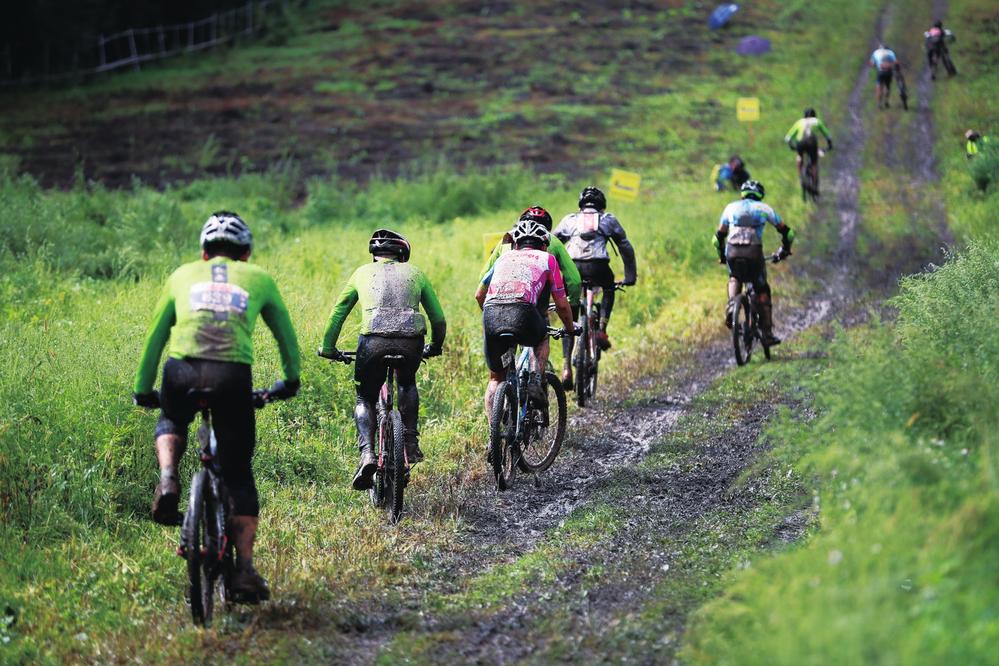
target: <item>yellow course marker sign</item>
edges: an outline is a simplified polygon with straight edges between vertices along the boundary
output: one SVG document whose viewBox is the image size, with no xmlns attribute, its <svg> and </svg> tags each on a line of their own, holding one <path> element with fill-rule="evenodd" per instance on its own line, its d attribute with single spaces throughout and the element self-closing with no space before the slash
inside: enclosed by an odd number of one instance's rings
<svg viewBox="0 0 999 666">
<path fill-rule="evenodd" d="M 738 98 L 736 106 L 737 120 L 740 122 L 747 122 L 749 123 L 759 121 L 760 117 L 760 102 L 758 98 L 752 97 L 750 98 Z"/>
<path fill-rule="evenodd" d="M 483 256 L 484 260 L 489 258 L 495 248 L 502 240 L 506 232 L 494 232 L 492 233 L 487 233 L 483 234 Z"/>
<path fill-rule="evenodd" d="M 611 173 L 609 193 L 613 197 L 630 201 L 637 199 L 639 192 L 641 181 L 641 176 L 637 173 L 616 169 L 612 169 Z"/>
</svg>

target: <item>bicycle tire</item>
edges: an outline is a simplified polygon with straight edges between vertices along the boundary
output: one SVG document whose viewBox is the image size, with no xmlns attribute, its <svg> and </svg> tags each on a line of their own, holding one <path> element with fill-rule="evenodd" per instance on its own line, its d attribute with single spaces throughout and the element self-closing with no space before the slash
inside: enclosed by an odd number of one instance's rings
<svg viewBox="0 0 999 666">
<path fill-rule="evenodd" d="M 737 365 L 742 366 L 748 363 L 752 354 L 753 330 L 751 317 L 752 317 L 749 300 L 745 294 L 740 294 L 733 315 L 733 325 L 732 329 L 734 350 Z"/>
<path fill-rule="evenodd" d="M 226 540 L 226 528 L 227 520 L 225 504 L 221 496 L 221 481 L 208 475 L 207 484 L 203 497 L 203 517 L 204 530 L 202 536 L 204 555 L 201 559 L 201 597 L 205 628 L 210 627 L 213 617 L 216 596 L 225 604 L 229 599 L 226 587 L 221 578 L 224 557 L 229 545 Z"/>
<path fill-rule="evenodd" d="M 555 374 L 550 372 L 545 374 L 543 380 L 555 395 L 549 395 L 549 425 L 543 429 L 543 437 L 531 437 L 539 431 L 532 427 L 535 416 L 540 416 L 540 410 L 533 409 L 529 410 L 528 424 L 525 424 L 525 443 L 519 452 L 518 465 L 521 471 L 536 474 L 547 470 L 557 457 L 564 439 L 567 420 L 567 400 L 565 391 Z M 554 403 L 557 413 L 554 424 L 554 432 L 550 433 L 552 426 L 550 411 Z M 541 445 L 536 448 L 532 445 L 535 440 Z M 540 455 L 533 455 L 536 451 Z"/>
<path fill-rule="evenodd" d="M 956 68 L 948 53 L 944 51 L 943 58 L 943 62 L 946 70 L 949 76 L 955 76 L 957 72 Z"/>
<path fill-rule="evenodd" d="M 591 326 L 591 342 L 589 352 L 591 361 L 588 369 L 587 396 L 591 400 L 596 397 L 598 367 L 602 352 L 596 341 L 596 334 L 597 330 Z M 599 310 L 595 304 L 590 314 L 590 321 L 600 321 Z"/>
<path fill-rule="evenodd" d="M 204 501 L 205 489 L 208 484 L 208 470 L 202 469 L 194 474 L 191 484 L 188 509 L 182 527 L 182 541 L 188 576 L 188 599 L 193 621 L 196 626 L 205 626 L 205 613 L 202 580 L 202 530 L 204 523 Z"/>
<path fill-rule="evenodd" d="M 391 453 L 388 468 L 392 487 L 390 513 L 391 522 L 396 523 L 400 520 L 402 514 L 404 497 L 404 491 L 406 484 L 406 466 L 404 432 L 400 411 L 393 410 L 389 413 L 392 428 Z"/>
<path fill-rule="evenodd" d="M 378 428 L 377 432 L 378 438 L 378 449 L 375 453 L 378 465 L 374 477 L 372 487 L 369 491 L 369 498 L 373 506 L 380 509 L 386 508 L 389 492 L 386 476 L 386 467 L 383 460 L 386 454 L 385 443 L 391 441 L 391 432 L 386 432 L 392 428 L 389 421 L 385 416 L 384 411 L 378 408 Z"/>
<path fill-rule="evenodd" d="M 575 363 L 576 367 L 575 382 L 574 389 L 577 407 L 585 407 L 586 399 L 586 391 L 588 382 L 589 366 L 589 360 L 588 356 L 589 348 L 589 317 L 585 312 L 581 314 L 580 323 L 582 331 L 578 339 L 576 346 L 576 354 Z"/>
<path fill-rule="evenodd" d="M 503 491 L 512 485 L 517 466 L 509 464 L 512 459 L 515 445 L 511 440 L 511 433 L 515 428 L 516 413 L 514 413 L 516 402 L 512 386 L 505 381 L 499 384 L 493 399 L 490 429 L 490 459 L 498 490 Z"/>
</svg>

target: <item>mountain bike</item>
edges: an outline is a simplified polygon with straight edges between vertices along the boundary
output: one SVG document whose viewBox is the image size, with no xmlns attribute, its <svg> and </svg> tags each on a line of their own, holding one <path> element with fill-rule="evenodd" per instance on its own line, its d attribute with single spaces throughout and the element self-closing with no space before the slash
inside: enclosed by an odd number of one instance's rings
<svg viewBox="0 0 999 666">
<path fill-rule="evenodd" d="M 809 197 L 813 201 L 817 201 L 819 196 L 819 181 L 817 160 L 813 160 L 811 152 L 805 151 L 802 155 L 802 160 L 799 170 L 799 178 L 802 191 L 802 197 L 803 201 L 808 201 Z M 820 156 L 824 154 L 820 149 L 817 153 Z"/>
<path fill-rule="evenodd" d="M 489 460 L 495 477 L 498 490 L 503 491 L 512 486 L 518 470 L 536 475 L 549 468 L 560 450 L 566 429 L 567 415 L 566 395 L 559 379 L 550 368 L 539 369 L 531 348 L 525 348 L 517 355 L 513 345 L 502 356 L 506 379 L 497 386 L 491 409 Z M 528 397 L 528 384 L 538 375 L 548 398 L 548 406 L 540 406 Z M 554 339 L 573 334 L 562 329 L 547 327 L 548 334 Z M 512 339 L 514 334 L 500 335 Z M 553 406 L 556 414 L 550 414 Z"/>
<path fill-rule="evenodd" d="M 895 76 L 897 83 L 897 87 L 902 105 L 904 110 L 908 110 L 908 91 L 907 86 L 900 63 L 895 63 Z"/>
<path fill-rule="evenodd" d="M 228 521 L 230 513 L 230 498 L 222 478 L 221 466 L 217 456 L 217 440 L 212 423 L 213 391 L 209 389 L 191 389 L 186 396 L 201 412 L 201 423 L 196 434 L 200 449 L 201 468 L 194 473 L 190 488 L 188 509 L 181 519 L 181 535 L 177 554 L 186 560 L 189 583 L 187 597 L 194 624 L 205 627 L 211 624 L 216 598 L 227 608 L 234 603 L 255 603 L 260 600 L 233 598 L 231 582 L 235 568 L 234 545 L 228 534 Z M 254 407 L 259 409 L 274 400 L 265 389 L 253 392 Z"/>
<path fill-rule="evenodd" d="M 579 342 L 576 346 L 573 361 L 575 375 L 574 388 L 576 402 L 579 407 L 584 407 L 587 401 L 595 397 L 597 388 L 599 362 L 602 352 L 596 340 L 600 319 L 600 303 L 594 300 L 602 288 L 585 282 L 583 286 L 584 292 L 583 307 L 580 308 L 580 326 L 582 330 Z M 622 283 L 616 283 L 613 288 L 617 291 L 624 291 Z"/>
<path fill-rule="evenodd" d="M 766 344 L 759 325 L 759 313 L 755 304 L 755 291 L 752 282 L 750 282 L 745 284 L 745 291 L 738 295 L 732 313 L 732 334 L 733 344 L 737 365 L 742 366 L 750 362 L 753 351 L 753 346 L 758 341 L 767 360 L 771 359 L 770 347 Z M 778 263 L 780 260 L 775 252 L 770 259 L 772 263 Z"/>
<path fill-rule="evenodd" d="M 931 78 L 935 80 L 939 64 L 942 63 L 949 76 L 953 77 L 958 73 L 949 53 L 949 49 L 945 47 L 938 49 L 931 49 L 928 60 L 928 62 L 931 72 Z"/>
<path fill-rule="evenodd" d="M 373 506 L 388 511 L 391 523 L 396 523 L 400 520 L 403 510 L 404 492 L 410 477 L 410 467 L 406 451 L 401 413 L 395 405 L 398 366 L 405 362 L 405 357 L 400 355 L 387 355 L 382 357 L 387 366 L 386 377 L 380 389 L 376 406 L 377 422 L 377 464 L 373 485 L 369 492 L 369 497 Z M 356 359 L 356 352 L 342 352 L 336 358 L 323 354 L 319 355 L 334 361 L 350 364 Z"/>
</svg>

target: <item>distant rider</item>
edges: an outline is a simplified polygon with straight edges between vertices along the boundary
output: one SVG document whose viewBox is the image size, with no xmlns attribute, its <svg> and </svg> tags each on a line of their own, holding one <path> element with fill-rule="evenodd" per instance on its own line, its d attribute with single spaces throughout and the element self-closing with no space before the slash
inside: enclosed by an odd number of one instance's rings
<svg viewBox="0 0 999 666">
<path fill-rule="evenodd" d="M 943 61 L 945 54 L 949 54 L 947 43 L 954 40 L 954 35 L 950 30 L 944 28 L 941 20 L 936 20 L 931 28 L 924 33 L 924 44 L 927 56 L 927 61 L 931 74 L 931 78 L 935 80 L 936 76 L 936 64 Z"/>
<path fill-rule="evenodd" d="M 446 320 L 437 296 L 428 278 L 415 266 L 409 263 L 411 245 L 403 235 L 387 229 L 379 229 L 373 233 L 367 246 L 374 260 L 356 269 L 337 299 L 326 326 L 320 355 L 337 360 L 344 358 L 337 345 L 343 324 L 355 305 L 360 305 L 361 324 L 354 370 L 356 401 L 354 412 L 360 458 L 352 483 L 354 490 L 366 490 L 372 487 L 377 464 L 374 447 L 376 418 L 375 405 L 387 372 L 384 356 L 399 355 L 405 358 L 397 368 L 399 409 L 402 420 L 407 461 L 414 465 L 424 459 L 418 440 L 419 395 L 416 384 L 416 374 L 422 359 L 438 356 L 442 353 L 446 332 Z M 422 305 L 430 322 L 431 344 L 424 346 L 427 323 L 419 310 Z"/>
<path fill-rule="evenodd" d="M 973 129 L 968 129 L 965 134 L 966 144 L 966 158 L 970 160 L 977 156 L 984 147 L 991 143 L 990 138 Z"/>
<path fill-rule="evenodd" d="M 766 193 L 763 184 L 750 179 L 741 189 L 741 200 L 728 204 L 722 214 L 714 240 L 720 263 L 726 263 L 729 271 L 728 298 L 725 320 L 726 326 L 731 328 L 736 299 L 741 292 L 743 283 L 753 283 L 756 301 L 755 305 L 760 315 L 760 322 L 765 344 L 769 346 L 780 344 L 781 340 L 773 334 L 772 301 L 771 289 L 767 280 L 766 265 L 762 242 L 764 228 L 768 223 L 773 225 L 782 236 L 782 245 L 774 256 L 775 262 L 790 256 L 794 233 L 768 204 L 761 203 Z"/>
<path fill-rule="evenodd" d="M 506 379 L 502 356 L 516 344 L 533 348 L 538 368 L 543 372 L 548 360 L 547 329 L 547 320 L 538 309 L 538 303 L 547 301 L 549 296 L 554 300 L 556 312 L 567 331 L 575 330 L 571 307 L 565 293 L 563 279 L 555 258 L 546 251 L 551 235 L 544 225 L 534 220 L 526 219 L 519 222 L 511 232 L 513 250 L 502 254 L 483 278 L 475 294 L 475 298 L 483 312 L 484 351 L 490 376 L 485 396 L 486 414 L 490 414 L 494 394 L 499 383 Z M 529 396 L 540 405 L 547 402 L 545 392 L 536 373 L 528 387 Z"/>
<path fill-rule="evenodd" d="M 879 108 L 890 108 L 889 99 L 894 67 L 898 59 L 894 51 L 882 44 L 870 56 L 869 62 L 876 72 L 876 79 L 875 96 Z"/>
<path fill-rule="evenodd" d="M 818 165 L 819 155 L 818 136 L 820 132 L 827 142 L 827 150 L 831 151 L 833 147 L 831 136 L 825 124 L 817 117 L 814 109 L 808 106 L 803 113 L 803 117 L 794 123 L 787 133 L 784 139 L 788 146 L 797 152 L 796 165 L 800 173 L 804 154 L 810 156 L 813 182 L 818 183 Z"/>
<path fill-rule="evenodd" d="M 261 268 L 247 263 L 252 249 L 252 235 L 246 223 L 235 213 L 219 210 L 208 219 L 201 232 L 202 260 L 181 265 L 167 280 L 155 310 L 154 322 L 149 330 L 134 385 L 134 401 L 138 406 L 162 408 L 156 431 L 156 447 L 161 473 L 152 504 L 153 519 L 164 524 L 177 524 L 180 487 L 177 466 L 187 446 L 188 427 L 197 409 L 186 396 L 191 389 L 213 390 L 213 422 L 223 477 L 233 508 L 229 529 L 234 539 L 237 557 L 232 586 L 235 598 L 250 603 L 270 598 L 267 584 L 253 566 L 253 548 L 259 520 L 259 501 L 251 464 L 255 446 L 255 420 L 251 371 L 253 360 L 252 334 L 257 316 L 261 315 L 278 342 L 285 380 L 276 382 L 268 391 L 271 397 L 283 399 L 295 396 L 299 389 L 300 356 L 295 333 L 286 307 L 271 276 Z M 169 337 L 169 356 L 163 367 L 161 392 L 158 396 L 153 388 L 157 366 Z"/>
<path fill-rule="evenodd" d="M 746 168 L 743 160 L 737 154 L 730 157 L 729 161 L 716 167 L 716 175 L 714 180 L 715 190 L 718 192 L 729 189 L 737 191 L 741 188 L 742 184 L 751 178 L 750 174 Z"/>
<path fill-rule="evenodd" d="M 554 230 L 554 235 L 564 242 L 579 271 L 583 284 L 602 287 L 601 315 L 596 334 L 597 344 L 603 349 L 609 349 L 611 345 L 606 331 L 615 301 L 615 276 L 610 266 L 610 257 L 607 249 L 608 241 L 612 241 L 617 246 L 624 264 L 624 285 L 628 286 L 636 284 L 637 274 L 635 252 L 621 224 L 613 214 L 606 212 L 606 198 L 602 191 L 591 185 L 582 190 L 578 201 L 579 211 L 565 216 Z M 569 388 L 572 384 L 571 358 L 574 340 L 571 335 L 563 339 L 564 363 L 562 375 L 563 384 Z"/>
</svg>

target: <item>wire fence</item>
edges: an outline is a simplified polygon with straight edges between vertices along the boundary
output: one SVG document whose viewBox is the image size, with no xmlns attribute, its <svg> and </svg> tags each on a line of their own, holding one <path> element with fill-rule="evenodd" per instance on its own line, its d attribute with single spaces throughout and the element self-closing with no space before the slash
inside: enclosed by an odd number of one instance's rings
<svg viewBox="0 0 999 666">
<path fill-rule="evenodd" d="M 238 39 L 251 37 L 263 29 L 271 16 L 279 12 L 288 4 L 288 0 L 250 0 L 243 6 L 217 13 L 198 21 L 145 28 L 133 28 L 109 35 L 98 35 L 96 46 L 96 58 L 94 52 L 74 54 L 72 67 L 67 71 L 30 77 L 0 79 L 0 86 L 19 86 L 67 80 L 129 67 L 138 71 L 142 64 L 178 55 L 212 48 Z M 90 64 L 80 67 L 81 62 Z"/>
</svg>

